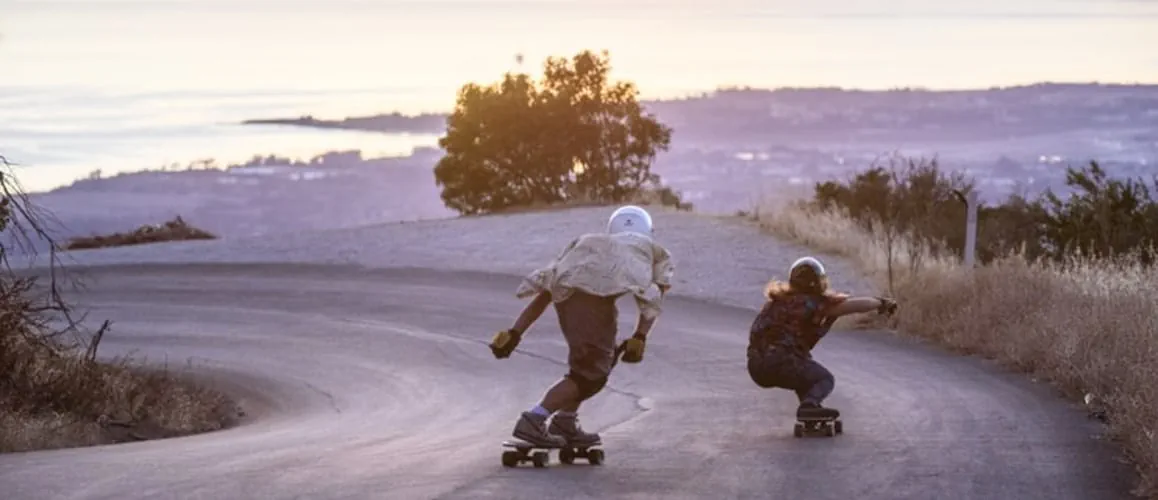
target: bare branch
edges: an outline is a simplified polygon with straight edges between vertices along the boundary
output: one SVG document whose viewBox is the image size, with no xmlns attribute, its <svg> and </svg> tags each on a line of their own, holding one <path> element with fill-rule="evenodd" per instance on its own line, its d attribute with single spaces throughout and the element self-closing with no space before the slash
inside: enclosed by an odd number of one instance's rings
<svg viewBox="0 0 1158 500">
<path fill-rule="evenodd" d="M 55 347 L 71 347 L 58 341 L 64 333 L 80 334 L 84 314 L 77 318 L 75 309 L 64 299 L 62 286 L 81 287 L 80 281 L 67 274 L 60 255 L 60 247 L 51 234 L 50 226 L 61 227 L 60 222 L 52 213 L 35 205 L 11 170 L 16 164 L 0 155 L 0 233 L 5 233 L 12 246 L 0 244 L 0 271 L 4 272 L 0 284 L 0 297 L 20 306 L 4 313 L 20 315 L 22 322 L 33 327 L 24 333 L 38 337 L 30 340 Z M 49 277 L 45 293 L 33 294 L 37 281 L 36 277 L 21 277 L 12 267 L 10 247 L 35 260 L 40 254 L 37 243 L 47 246 L 47 264 Z M 63 319 L 63 325 L 55 328 L 51 326 L 54 319 Z M 74 347 L 79 339 L 74 337 Z M 39 297 L 35 302 L 30 297 Z"/>
</svg>

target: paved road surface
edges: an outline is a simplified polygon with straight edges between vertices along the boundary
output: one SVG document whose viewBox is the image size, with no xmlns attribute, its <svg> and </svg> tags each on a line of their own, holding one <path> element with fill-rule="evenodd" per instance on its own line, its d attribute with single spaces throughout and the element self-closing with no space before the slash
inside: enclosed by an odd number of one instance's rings
<svg viewBox="0 0 1158 500">
<path fill-rule="evenodd" d="M 94 448 L 0 455 L 0 496 L 6 499 L 477 498 L 753 498 L 866 499 L 880 498 L 1077 499 L 1126 498 L 1133 473 L 1113 459 L 1114 449 L 1092 438 L 1100 429 L 1045 388 L 972 359 L 956 357 L 883 334 L 834 332 L 815 353 L 838 377 L 831 405 L 845 412 L 845 435 L 835 438 L 792 438 L 794 397 L 786 392 L 761 390 L 751 383 L 744 368 L 744 346 L 752 312 L 672 297 L 642 364 L 618 366 L 607 389 L 583 409 L 584 424 L 604 434 L 607 464 L 508 469 L 501 467 L 499 442 L 507 437 L 518 413 L 534 403 L 544 388 L 564 372 L 565 348 L 550 310 L 509 360 L 495 361 L 485 346 L 492 332 L 507 325 L 524 304 L 512 296 L 518 278 L 493 275 L 278 264 L 145 266 L 93 268 L 91 290 L 81 298 L 96 318 L 113 318 L 115 334 L 106 340 L 107 354 L 132 350 L 151 359 L 192 363 L 241 394 L 251 417 L 237 428 L 193 437 Z M 630 331 L 635 307 L 624 300 L 620 335 Z"/>
</svg>

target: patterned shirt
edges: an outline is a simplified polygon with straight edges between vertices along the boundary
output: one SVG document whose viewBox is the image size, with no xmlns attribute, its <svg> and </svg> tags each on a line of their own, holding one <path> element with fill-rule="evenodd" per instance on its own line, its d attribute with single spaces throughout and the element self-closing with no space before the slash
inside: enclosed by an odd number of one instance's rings
<svg viewBox="0 0 1158 500">
<path fill-rule="evenodd" d="M 660 314 L 661 296 L 659 286 L 670 287 L 674 271 L 674 265 L 669 251 L 648 236 L 635 233 L 589 233 L 574 239 L 555 260 L 525 277 L 515 294 L 521 299 L 546 291 L 550 292 L 553 302 L 560 302 L 567 299 L 576 288 L 596 296 L 617 296 L 626 293 L 633 294 L 642 315 L 650 320 Z"/>
<path fill-rule="evenodd" d="M 749 342 L 747 352 L 749 357 L 761 355 L 773 346 L 807 356 L 820 337 L 824 334 L 825 311 L 845 300 L 849 296 L 841 294 L 830 294 L 820 297 L 791 293 L 769 299 L 755 318 L 750 329 Z"/>
</svg>

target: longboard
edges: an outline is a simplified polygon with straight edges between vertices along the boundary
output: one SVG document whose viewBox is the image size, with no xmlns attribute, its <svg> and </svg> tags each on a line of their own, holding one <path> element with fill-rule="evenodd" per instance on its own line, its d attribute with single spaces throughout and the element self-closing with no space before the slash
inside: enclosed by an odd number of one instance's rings
<svg viewBox="0 0 1158 500">
<path fill-rule="evenodd" d="M 794 426 L 794 437 L 798 438 L 819 433 L 828 437 L 832 437 L 839 434 L 843 434 L 843 427 L 842 422 L 839 418 L 823 417 L 805 417 L 798 418 Z"/>
<path fill-rule="evenodd" d="M 562 463 L 567 464 L 573 463 L 575 458 L 581 458 L 586 459 L 590 465 L 600 465 L 604 458 L 604 453 L 599 442 L 583 446 L 541 446 L 520 440 L 507 440 L 502 443 L 503 448 L 514 448 L 503 452 L 502 457 L 502 464 L 507 467 L 514 467 L 523 462 L 530 461 L 537 468 L 542 468 L 547 466 L 549 462 L 549 450 L 559 450 L 559 458 Z"/>
</svg>

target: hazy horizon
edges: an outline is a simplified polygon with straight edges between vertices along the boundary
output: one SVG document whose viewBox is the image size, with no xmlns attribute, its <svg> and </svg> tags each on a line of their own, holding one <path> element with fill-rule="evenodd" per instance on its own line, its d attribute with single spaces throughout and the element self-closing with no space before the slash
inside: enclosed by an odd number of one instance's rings
<svg viewBox="0 0 1158 500">
<path fill-rule="evenodd" d="M 0 149 L 12 159 L 35 168 L 22 175 L 34 190 L 64 184 L 98 167 L 111 174 L 214 156 L 224 163 L 255 154 L 309 155 L 320 151 L 366 145 L 367 154 L 394 153 L 432 138 L 378 140 L 373 135 L 341 132 L 262 130 L 224 125 L 250 118 L 289 117 L 305 114 L 333 118 L 389 112 L 445 112 L 452 108 L 457 88 L 469 81 L 491 82 L 516 67 L 514 54 L 524 54 L 524 70 L 537 73 L 544 58 L 588 49 L 611 51 L 614 78 L 635 80 L 644 99 L 682 97 L 726 87 L 836 87 L 871 90 L 895 88 L 974 89 L 1051 82 L 1158 83 L 1158 36 L 1158 2 L 1118 0 L 980 0 L 958 8 L 911 0 L 841 1 L 818 7 L 803 1 L 722 0 L 711 2 L 635 0 L 612 1 L 394 0 L 294 0 L 279 2 L 256 0 L 0 0 L 0 104 L 6 115 L 0 126 Z"/>
<path fill-rule="evenodd" d="M 466 81 L 490 81 L 514 66 L 514 54 L 524 53 L 526 69 L 536 71 L 544 58 L 585 49 L 610 49 L 617 76 L 636 81 L 645 97 L 665 97 L 730 86 L 834 86 L 865 89 L 905 87 L 952 89 L 1029 84 L 1043 81 L 1129 83 L 1158 82 L 1158 29 L 1158 2 L 1111 0 L 983 0 L 962 7 L 932 6 L 912 0 L 840 1 L 820 8 L 801 1 L 718 0 L 713 2 L 595 1 L 389 0 L 373 3 L 350 0 L 234 1 L 10 0 L 0 7 L 0 59 L 6 69 L 2 87 L 77 86 L 111 91 L 208 90 L 418 90 L 398 106 L 377 105 L 407 111 L 443 111 L 453 104 L 454 91 Z"/>
</svg>

